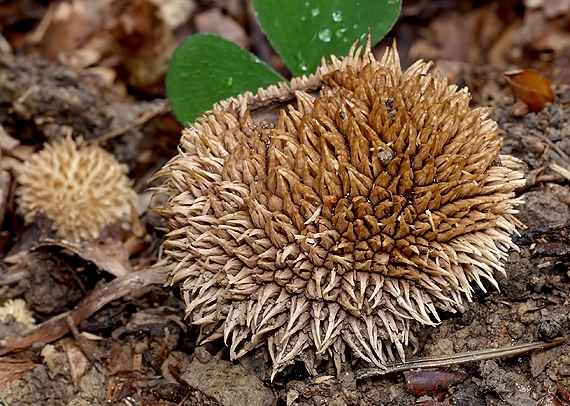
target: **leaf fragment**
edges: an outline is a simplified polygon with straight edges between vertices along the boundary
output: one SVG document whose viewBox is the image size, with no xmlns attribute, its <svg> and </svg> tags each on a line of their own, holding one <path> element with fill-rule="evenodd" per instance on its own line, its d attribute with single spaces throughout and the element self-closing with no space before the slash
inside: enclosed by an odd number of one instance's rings
<svg viewBox="0 0 570 406">
<path fill-rule="evenodd" d="M 545 104 L 554 100 L 554 94 L 549 80 L 538 71 L 534 69 L 522 69 L 513 71 L 503 72 L 506 78 L 517 99 L 523 101 L 533 112 L 539 112 L 543 109 Z"/>
</svg>

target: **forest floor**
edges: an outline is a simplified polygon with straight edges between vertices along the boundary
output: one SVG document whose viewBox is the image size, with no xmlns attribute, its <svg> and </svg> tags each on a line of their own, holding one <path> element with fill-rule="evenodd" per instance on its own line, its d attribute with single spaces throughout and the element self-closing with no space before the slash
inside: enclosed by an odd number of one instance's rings
<svg viewBox="0 0 570 406">
<path fill-rule="evenodd" d="M 338 377 L 330 365 L 322 365 L 318 376 L 310 377 L 302 365 L 293 365 L 270 381 L 267 351 L 262 348 L 235 362 L 229 361 L 226 347 L 217 342 L 196 347 L 197 332 L 185 324 L 183 308 L 178 291 L 162 287 L 165 278 L 149 267 L 155 262 L 162 236 L 160 217 L 149 209 L 152 194 L 147 181 L 175 153 L 182 127 L 174 118 L 165 97 L 164 80 L 168 59 L 180 41 L 192 33 L 216 31 L 256 53 L 285 76 L 287 70 L 261 33 L 245 1 L 187 1 L 176 24 L 159 17 L 160 2 L 145 0 L 92 1 L 51 2 L 29 0 L 0 3 L 0 138 L 1 156 L 0 305 L 10 298 L 24 298 L 33 311 L 37 326 L 31 328 L 12 319 L 0 324 L 0 404 L 12 406 L 37 405 L 218 405 L 229 406 L 286 405 L 366 405 L 553 406 L 570 404 L 570 342 L 544 350 L 450 367 L 446 378 L 427 378 L 439 382 L 450 377 L 454 383 L 426 396 L 416 393 L 406 384 L 409 372 L 360 379 L 359 371 L 368 366 L 361 362 L 348 363 Z M 514 155 L 525 163 L 526 186 L 516 192 L 526 200 L 517 217 L 527 226 L 513 239 L 521 251 L 511 253 L 506 264 L 506 276 L 496 275 L 501 290 L 478 291 L 463 313 L 443 314 L 441 325 L 422 329 L 418 334 L 420 346 L 415 359 L 570 337 L 570 1 L 405 1 L 401 18 L 383 42 L 374 49 L 379 53 L 396 37 L 404 66 L 419 58 L 435 61 L 435 67 L 460 86 L 468 86 L 475 106 L 489 106 L 504 135 L 503 153 Z M 121 233 L 111 229 L 96 243 L 71 244 L 54 238 L 43 218 L 26 227 L 14 208 L 14 177 L 23 161 L 44 144 L 70 134 L 98 142 L 128 166 L 138 195 L 135 204 L 140 220 L 139 232 Z M 503 72 L 528 67 L 540 70 L 549 80 L 556 97 L 541 112 L 530 112 L 514 98 Z M 128 32 L 125 21 L 151 29 Z"/>
</svg>

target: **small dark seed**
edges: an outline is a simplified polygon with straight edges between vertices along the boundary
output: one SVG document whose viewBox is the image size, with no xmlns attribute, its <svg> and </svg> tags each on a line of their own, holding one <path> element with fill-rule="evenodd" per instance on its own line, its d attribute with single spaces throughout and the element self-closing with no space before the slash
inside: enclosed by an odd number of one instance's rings
<svg viewBox="0 0 570 406">
<path fill-rule="evenodd" d="M 414 372 L 406 371 L 404 374 L 406 381 L 406 388 L 407 392 L 417 397 L 425 395 L 430 396 L 434 394 L 445 390 L 450 386 L 461 382 L 468 378 L 466 374 L 456 371 L 426 370 L 420 370 L 422 371 Z"/>
<path fill-rule="evenodd" d="M 551 319 L 545 319 L 541 321 L 539 328 L 538 334 L 541 339 L 545 341 L 551 341 L 556 338 L 562 335 L 562 328 L 560 324 L 556 321 Z"/>
</svg>

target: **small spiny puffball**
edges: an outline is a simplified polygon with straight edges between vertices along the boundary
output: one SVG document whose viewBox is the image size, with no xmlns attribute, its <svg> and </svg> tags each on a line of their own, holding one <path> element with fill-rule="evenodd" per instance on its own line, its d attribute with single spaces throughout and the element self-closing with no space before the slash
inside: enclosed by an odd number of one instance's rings
<svg viewBox="0 0 570 406">
<path fill-rule="evenodd" d="M 128 223 L 131 218 L 131 203 L 135 197 L 128 174 L 128 166 L 119 163 L 113 155 L 97 145 L 87 145 L 78 148 L 74 140 L 66 139 L 53 144 L 46 143 L 43 149 L 33 155 L 25 163 L 24 168 L 18 179 L 19 185 L 16 192 L 17 196 L 18 211 L 24 218 L 26 223 L 33 222 L 37 211 L 42 212 L 53 221 L 54 228 L 63 239 L 73 242 L 96 239 L 104 227 L 118 221 Z"/>
<path fill-rule="evenodd" d="M 0 308 L 0 322 L 6 323 L 8 316 L 13 316 L 16 322 L 20 322 L 28 326 L 35 325 L 35 319 L 34 319 L 26 301 L 20 298 L 7 300 Z"/>
<path fill-rule="evenodd" d="M 363 54 L 353 47 L 348 56 L 323 64 L 313 76 L 293 79 L 290 86 L 282 85 L 220 102 L 182 133 L 180 152 L 157 174 L 165 180 L 159 191 L 169 198 L 157 211 L 165 217 L 169 227 L 159 268 L 170 276 L 169 283 L 180 285 L 189 323 L 199 327 L 201 342 L 223 337 L 234 360 L 261 345 L 268 347 L 274 374 L 300 359 L 314 375 L 318 361 L 332 359 L 339 373 L 347 353 L 382 368 L 397 355 L 404 360 L 406 345 L 418 343 L 413 333 L 422 325 L 432 326 L 440 322 L 438 311 L 463 310 L 463 300 L 471 301 L 474 283 L 485 289 L 482 279 L 497 287 L 493 274 L 502 271 L 509 249 L 516 248 L 510 237 L 519 223 L 513 216 L 520 201 L 514 189 L 525 184 L 517 159 L 499 154 L 501 143 L 497 123 L 490 119 L 486 108 L 469 108 L 470 93 L 429 72 L 430 63 L 419 61 L 402 72 L 396 48 L 389 49 L 378 61 L 367 46 Z"/>
</svg>

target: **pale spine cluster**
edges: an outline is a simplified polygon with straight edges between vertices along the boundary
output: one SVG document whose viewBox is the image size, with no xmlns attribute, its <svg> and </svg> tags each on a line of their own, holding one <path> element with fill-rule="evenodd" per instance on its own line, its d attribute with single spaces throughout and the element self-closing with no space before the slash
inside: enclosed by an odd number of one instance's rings
<svg viewBox="0 0 570 406">
<path fill-rule="evenodd" d="M 53 226 L 61 237 L 72 242 L 97 239 L 104 227 L 115 222 L 130 223 L 131 217 L 131 208 L 136 195 L 131 186 L 131 182 L 127 175 L 128 167 L 118 162 L 113 155 L 97 145 L 86 145 L 79 148 L 71 138 L 52 144 L 46 143 L 43 149 L 33 155 L 25 162 L 23 171 L 18 178 L 19 186 L 16 191 L 17 196 L 18 210 L 28 224 L 33 222 L 37 212 L 42 212 L 53 221 Z"/>
</svg>

